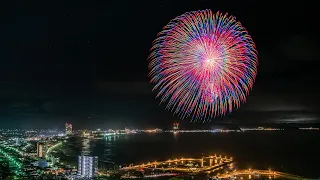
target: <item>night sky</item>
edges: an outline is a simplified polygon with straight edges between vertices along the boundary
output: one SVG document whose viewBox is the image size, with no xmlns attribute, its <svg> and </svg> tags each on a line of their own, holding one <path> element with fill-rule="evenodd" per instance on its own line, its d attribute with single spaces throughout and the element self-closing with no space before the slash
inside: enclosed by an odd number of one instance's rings
<svg viewBox="0 0 320 180">
<path fill-rule="evenodd" d="M 0 7 L 1 36 L 0 73 L 0 127 L 50 128 L 60 128 L 67 122 L 74 124 L 74 128 L 145 127 L 163 127 L 170 126 L 172 122 L 179 119 L 159 105 L 148 79 L 147 58 L 151 45 L 157 34 L 171 19 L 188 11 L 204 9 L 210 9 L 214 11 L 228 12 L 236 17 L 249 32 L 256 44 L 259 54 L 259 64 L 256 82 L 245 104 L 238 110 L 222 118 L 213 119 L 210 123 L 221 122 L 259 122 L 263 123 L 284 122 L 320 122 L 319 117 L 319 62 L 318 23 L 320 15 L 317 5 L 306 1 L 264 1 L 248 0 L 226 1 L 204 0 L 161 1 L 153 0 L 139 1 L 127 0 L 87 1 L 79 0 L 57 1 L 53 0 L 33 1 L 13 1 Z M 188 124 L 189 119 L 182 122 Z"/>
</svg>

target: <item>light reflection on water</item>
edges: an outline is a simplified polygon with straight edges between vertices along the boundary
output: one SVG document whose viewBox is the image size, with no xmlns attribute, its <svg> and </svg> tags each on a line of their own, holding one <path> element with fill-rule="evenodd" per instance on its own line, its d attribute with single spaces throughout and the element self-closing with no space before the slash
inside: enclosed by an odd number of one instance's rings
<svg viewBox="0 0 320 180">
<path fill-rule="evenodd" d="M 82 145 L 81 154 L 84 155 L 90 155 L 90 154 L 92 150 L 91 151 L 90 140 L 88 139 L 82 139 Z"/>
<path fill-rule="evenodd" d="M 136 134 L 130 135 L 110 136 L 103 139 L 90 139 L 76 138 L 69 140 L 68 157 L 74 157 L 69 160 L 76 162 L 77 157 L 82 153 L 88 155 L 98 156 L 100 161 L 116 162 L 114 163 L 120 165 L 135 163 L 133 164 L 158 160 L 164 160 L 179 157 L 197 157 L 203 155 L 215 154 L 215 153 L 234 157 L 239 168 L 247 168 L 251 166 L 255 168 L 266 169 L 270 167 L 274 169 L 308 177 L 312 177 L 318 172 L 320 159 L 319 153 L 320 141 L 320 133 L 302 132 L 250 132 L 246 133 L 184 133 Z M 301 164 L 305 165 L 301 169 Z"/>
<path fill-rule="evenodd" d="M 116 142 L 119 138 L 119 136 L 107 136 L 105 139 L 104 149 L 103 156 L 104 159 L 102 160 L 108 161 L 112 161 L 113 158 L 112 158 L 115 154 L 114 155 L 112 150 L 114 147 Z"/>
<path fill-rule="evenodd" d="M 74 152 L 72 156 L 85 155 L 89 155 L 96 156 L 98 153 L 99 159 L 99 160 L 104 161 L 112 161 L 114 157 L 116 154 L 114 150 L 118 145 L 119 141 L 128 139 L 128 135 L 120 135 L 116 136 L 108 136 L 102 139 L 94 139 L 82 138 L 80 139 L 81 145 L 77 152 L 76 148 L 72 148 L 71 146 L 70 150 Z M 76 142 L 75 143 L 74 147 L 77 147 Z"/>
</svg>

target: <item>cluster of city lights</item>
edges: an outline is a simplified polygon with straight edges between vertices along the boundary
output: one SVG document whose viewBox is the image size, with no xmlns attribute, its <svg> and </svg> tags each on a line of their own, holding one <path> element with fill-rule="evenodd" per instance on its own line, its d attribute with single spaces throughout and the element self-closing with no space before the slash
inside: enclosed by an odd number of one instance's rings
<svg viewBox="0 0 320 180">
<path fill-rule="evenodd" d="M 127 133 L 114 132 L 116 133 L 105 133 L 105 136 L 112 136 L 121 135 L 125 135 Z"/>
<path fill-rule="evenodd" d="M 298 128 L 301 130 L 320 130 L 320 128 L 317 128 L 310 127 L 306 128 Z"/>
<path fill-rule="evenodd" d="M 147 178 L 155 178 L 160 177 L 171 176 L 175 176 L 179 175 L 176 173 L 160 173 L 162 174 L 158 174 L 146 175 L 143 177 Z"/>
<path fill-rule="evenodd" d="M 141 132 L 150 133 L 158 133 L 162 132 L 162 129 L 155 128 L 157 129 L 153 129 L 141 130 Z"/>
<path fill-rule="evenodd" d="M 28 142 L 27 143 L 27 144 L 21 149 L 25 151 L 32 146 L 32 144 Z"/>
<path fill-rule="evenodd" d="M 6 158 L 9 162 L 10 164 L 19 169 L 21 169 L 23 166 L 21 162 L 19 162 L 19 160 L 12 156 L 2 149 L 0 147 L 0 155 L 1 155 Z"/>
<path fill-rule="evenodd" d="M 195 129 L 197 130 L 168 130 L 164 132 L 169 132 L 178 133 L 176 132 L 185 133 L 216 133 L 231 132 L 242 132 L 239 130 L 227 130 L 219 129 L 205 130 L 201 130 Z"/>
<path fill-rule="evenodd" d="M 180 176 L 180 175 L 204 173 L 209 177 L 215 178 L 220 177 L 224 177 L 228 178 L 233 177 L 238 179 L 247 178 L 252 179 L 257 175 L 270 178 L 277 177 L 292 177 L 296 179 L 302 179 L 297 176 L 276 171 L 258 170 L 251 169 L 247 170 L 236 170 L 234 164 L 234 158 L 215 154 L 211 156 L 202 156 L 198 158 L 178 158 L 160 161 L 149 162 L 140 164 L 131 164 L 125 167 L 119 166 L 119 169 L 110 170 L 110 168 L 98 168 L 98 160 L 93 157 L 88 157 L 93 159 L 89 161 L 78 161 L 78 171 L 75 166 L 71 167 L 70 164 L 61 162 L 59 157 L 55 157 L 55 152 L 62 148 L 69 137 L 64 134 L 56 134 L 61 131 L 41 130 L 32 131 L 20 130 L 0 130 L 0 137 L 2 136 L 0 143 L 0 161 L 4 160 L 6 166 L 10 168 L 10 173 L 14 174 L 13 178 L 40 178 L 47 175 L 54 175 L 58 178 L 88 177 L 101 176 L 109 176 L 123 171 L 127 172 L 120 178 L 134 179 L 141 178 L 141 176 L 136 176 L 136 171 L 142 171 L 144 178 L 156 178 L 166 176 Z M 174 133 L 175 138 L 179 133 L 223 133 L 234 132 L 257 131 L 282 131 L 283 129 L 265 127 L 230 129 L 217 129 L 203 130 L 199 129 L 189 130 L 185 130 L 179 129 L 179 123 L 174 123 L 172 130 L 153 129 L 139 130 L 140 129 L 131 130 L 127 128 L 116 130 L 104 130 L 98 129 L 94 131 L 88 130 L 79 130 L 68 133 L 73 137 L 82 137 L 82 153 L 85 154 L 90 148 L 90 139 L 104 139 L 113 141 L 120 138 L 125 138 L 131 134 L 140 133 Z M 307 127 L 309 128 L 298 128 L 301 130 L 320 130 L 319 128 Z M 39 140 L 35 149 L 35 142 L 29 142 L 28 139 Z"/>
<path fill-rule="evenodd" d="M 46 152 L 46 160 L 48 158 L 50 153 L 56 148 L 62 145 L 64 143 L 60 142 L 54 145 L 49 148 L 48 149 Z"/>
<path fill-rule="evenodd" d="M 242 131 L 281 131 L 285 129 L 275 128 L 269 128 L 260 127 L 256 128 L 241 128 Z"/>
<path fill-rule="evenodd" d="M 250 169 L 237 170 L 229 171 L 231 172 L 226 171 L 226 172 L 222 174 L 218 173 L 216 177 L 216 178 L 221 179 L 230 179 L 228 178 L 236 179 L 238 175 L 241 178 L 239 179 L 243 179 L 243 176 L 248 176 L 248 179 L 255 179 L 252 177 L 257 176 L 267 176 L 269 180 L 270 179 L 280 178 L 293 179 L 304 179 L 304 178 L 294 175 L 277 171 L 272 171 L 271 169 L 267 170 L 262 170 L 254 169 L 248 168 Z"/>
<path fill-rule="evenodd" d="M 121 170 L 136 170 L 152 168 L 152 169 L 171 170 L 183 172 L 190 172 L 213 171 L 218 168 L 224 165 L 228 165 L 228 164 L 232 163 L 233 159 L 232 157 L 223 156 L 214 154 L 216 155 L 212 156 L 197 158 L 182 158 L 178 159 L 178 158 L 172 160 L 170 159 L 166 161 L 157 161 L 151 162 L 135 165 L 131 165 L 121 168 Z M 189 163 L 193 162 L 199 165 L 200 166 L 194 166 Z M 205 164 L 205 161 L 210 162 L 207 164 Z M 177 165 L 183 165 L 179 167 Z"/>
<path fill-rule="evenodd" d="M 1 147 L 6 149 L 7 150 L 12 151 L 20 155 L 20 156 L 24 156 L 24 152 L 23 152 L 16 148 L 11 146 L 0 145 Z"/>
</svg>

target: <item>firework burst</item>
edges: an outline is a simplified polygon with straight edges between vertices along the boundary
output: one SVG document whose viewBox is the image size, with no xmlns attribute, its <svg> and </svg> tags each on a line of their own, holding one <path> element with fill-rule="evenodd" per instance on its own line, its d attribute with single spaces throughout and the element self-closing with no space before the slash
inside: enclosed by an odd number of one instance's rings
<svg viewBox="0 0 320 180">
<path fill-rule="evenodd" d="M 189 12 L 177 17 L 169 22 L 158 35 L 153 44 L 149 58 L 149 75 L 151 82 L 155 84 L 154 89 L 158 91 L 157 97 L 161 97 L 161 103 L 167 102 L 167 108 L 170 109 L 181 118 L 192 117 L 193 120 L 210 120 L 218 115 L 224 115 L 228 112 L 232 112 L 233 108 L 239 108 L 240 104 L 245 101 L 247 96 L 253 85 L 256 76 L 258 63 L 255 45 L 251 37 L 239 21 L 238 23 L 235 17 L 224 14 L 218 12 L 214 14 L 211 10 Z"/>
</svg>

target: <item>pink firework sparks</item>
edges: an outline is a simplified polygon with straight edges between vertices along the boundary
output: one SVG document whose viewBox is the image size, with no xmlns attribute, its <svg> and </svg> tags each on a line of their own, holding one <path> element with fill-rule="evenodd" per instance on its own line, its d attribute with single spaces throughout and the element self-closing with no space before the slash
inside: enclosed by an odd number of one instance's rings
<svg viewBox="0 0 320 180">
<path fill-rule="evenodd" d="M 238 23 L 234 16 L 229 16 L 218 12 L 215 14 L 210 10 L 188 12 L 170 21 L 157 36 L 151 49 L 151 53 L 148 58 L 150 62 L 149 65 L 151 82 L 155 84 L 154 89 L 158 91 L 157 97 L 161 97 L 161 103 L 167 102 L 167 108 L 170 109 L 181 118 L 191 117 L 195 120 L 210 120 L 218 115 L 224 115 L 228 112 L 232 112 L 234 107 L 239 108 L 241 103 L 245 101 L 248 94 L 253 85 L 257 72 L 258 63 L 255 45 L 251 37 L 239 21 Z"/>
</svg>

